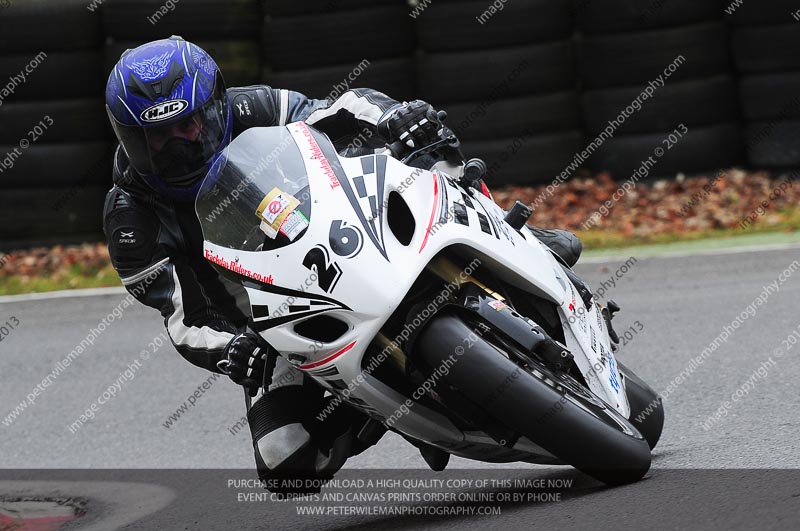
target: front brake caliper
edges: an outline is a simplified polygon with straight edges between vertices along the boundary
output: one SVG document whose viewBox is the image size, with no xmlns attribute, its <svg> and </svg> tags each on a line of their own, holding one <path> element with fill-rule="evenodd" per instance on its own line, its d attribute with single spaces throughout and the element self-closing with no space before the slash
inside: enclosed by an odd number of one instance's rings
<svg viewBox="0 0 800 531">
<path fill-rule="evenodd" d="M 483 290 L 473 284 L 464 284 L 459 293 L 459 302 L 465 309 L 478 315 L 495 330 L 501 333 L 520 347 L 523 352 L 531 352 L 536 354 L 551 368 L 557 370 L 566 370 L 572 364 L 574 357 L 566 346 L 554 339 L 540 326 L 532 320 L 521 315 L 503 302 L 496 299 Z"/>
</svg>

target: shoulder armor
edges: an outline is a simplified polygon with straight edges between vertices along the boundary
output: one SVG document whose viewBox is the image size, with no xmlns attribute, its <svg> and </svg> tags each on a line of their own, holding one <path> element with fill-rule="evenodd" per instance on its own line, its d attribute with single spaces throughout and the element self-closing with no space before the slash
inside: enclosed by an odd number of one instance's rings
<svg viewBox="0 0 800 531">
<path fill-rule="evenodd" d="M 265 85 L 255 85 L 246 87 L 235 87 L 228 89 L 229 102 L 232 108 L 234 127 L 234 136 L 251 127 L 265 127 L 277 125 L 279 117 L 279 109 L 277 91 Z"/>
<path fill-rule="evenodd" d="M 129 193 L 115 185 L 107 194 L 104 207 L 103 222 L 104 232 L 108 241 L 109 249 L 113 265 L 118 269 L 134 269 L 150 265 L 155 254 L 159 238 L 161 223 L 155 212 L 132 197 Z"/>
</svg>

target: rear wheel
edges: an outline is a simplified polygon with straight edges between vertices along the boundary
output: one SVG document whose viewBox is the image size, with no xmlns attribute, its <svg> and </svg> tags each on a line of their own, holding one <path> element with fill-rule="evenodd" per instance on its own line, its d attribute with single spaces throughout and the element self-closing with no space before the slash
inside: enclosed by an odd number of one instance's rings
<svg viewBox="0 0 800 531">
<path fill-rule="evenodd" d="M 529 439 L 568 464 L 607 484 L 622 484 L 637 481 L 649 470 L 651 459 L 648 443 L 629 421 L 608 407 L 571 376 L 550 370 L 536 360 L 524 358 L 523 354 L 490 332 L 478 333 L 457 316 L 444 314 L 437 317 L 422 331 L 417 344 L 417 354 L 427 365 L 441 373 L 444 383 L 456 389 L 471 402 L 510 430 Z"/>
</svg>

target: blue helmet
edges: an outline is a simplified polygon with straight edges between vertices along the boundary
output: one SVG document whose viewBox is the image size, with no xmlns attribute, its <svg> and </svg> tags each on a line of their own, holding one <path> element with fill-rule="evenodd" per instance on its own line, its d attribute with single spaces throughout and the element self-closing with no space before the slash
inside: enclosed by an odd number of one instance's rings
<svg viewBox="0 0 800 531">
<path fill-rule="evenodd" d="M 221 156 L 231 139 L 232 116 L 223 78 L 214 60 L 203 49 L 174 35 L 168 39 L 154 41 L 124 52 L 109 77 L 106 90 L 106 107 L 115 133 L 132 166 L 155 191 L 174 199 L 188 201 L 194 198 L 207 171 Z"/>
</svg>

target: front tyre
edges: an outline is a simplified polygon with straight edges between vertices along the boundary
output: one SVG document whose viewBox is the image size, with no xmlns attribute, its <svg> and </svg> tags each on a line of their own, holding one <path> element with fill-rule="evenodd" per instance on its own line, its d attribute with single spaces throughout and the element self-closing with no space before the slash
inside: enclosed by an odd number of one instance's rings
<svg viewBox="0 0 800 531">
<path fill-rule="evenodd" d="M 570 376 L 552 371 L 537 361 L 523 358 L 498 336 L 472 328 L 455 315 L 440 314 L 421 332 L 414 352 L 432 369 L 448 368 L 440 371 L 443 382 L 455 388 L 471 402 L 517 434 L 524 436 L 565 462 L 607 484 L 614 485 L 629 483 L 641 479 L 649 469 L 651 462 L 650 449 L 647 442 L 629 421 L 606 405 Z"/>
<path fill-rule="evenodd" d="M 651 450 L 655 447 L 662 434 L 664 422 L 664 410 L 662 400 L 654 390 L 636 374 L 622 363 L 617 362 L 625 380 L 626 393 L 630 406 L 630 420 L 648 442 Z"/>
</svg>

